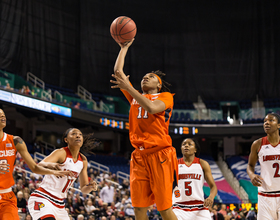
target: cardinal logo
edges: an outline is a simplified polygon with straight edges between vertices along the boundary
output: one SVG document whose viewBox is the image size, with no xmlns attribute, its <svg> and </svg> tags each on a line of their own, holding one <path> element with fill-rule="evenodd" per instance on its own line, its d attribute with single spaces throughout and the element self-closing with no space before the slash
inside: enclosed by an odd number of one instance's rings
<svg viewBox="0 0 280 220">
<path fill-rule="evenodd" d="M 36 202 L 35 200 L 34 210 L 39 210 L 44 207 L 46 206 L 41 202 Z"/>
</svg>

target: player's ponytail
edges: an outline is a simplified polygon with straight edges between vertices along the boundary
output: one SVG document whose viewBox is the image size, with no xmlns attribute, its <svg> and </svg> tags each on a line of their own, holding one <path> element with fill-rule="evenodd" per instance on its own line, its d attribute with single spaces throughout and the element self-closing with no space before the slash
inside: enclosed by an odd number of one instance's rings
<svg viewBox="0 0 280 220">
<path fill-rule="evenodd" d="M 168 87 L 172 86 L 171 84 L 162 79 L 166 74 L 159 70 L 155 70 L 157 71 L 152 71 L 152 73 L 153 73 L 160 77 L 160 78 L 162 82 L 162 86 L 160 90 L 160 92 L 170 92 L 170 89 Z"/>
<path fill-rule="evenodd" d="M 81 150 L 82 153 L 87 154 L 94 154 L 93 149 L 97 147 L 101 144 L 100 140 L 97 139 L 93 137 L 94 133 L 88 133 L 90 134 L 83 135 L 83 140 L 84 138 L 83 144 L 80 150 Z"/>
</svg>

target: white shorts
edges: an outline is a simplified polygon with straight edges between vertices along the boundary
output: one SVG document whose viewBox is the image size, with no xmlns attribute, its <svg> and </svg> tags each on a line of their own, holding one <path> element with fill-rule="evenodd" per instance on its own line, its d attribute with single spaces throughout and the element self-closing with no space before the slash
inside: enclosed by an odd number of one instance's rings
<svg viewBox="0 0 280 220">
<path fill-rule="evenodd" d="M 195 220 L 212 220 L 210 213 L 210 211 L 208 210 L 191 211 L 186 211 L 179 209 L 173 209 L 173 211 L 178 219 L 179 220 L 184 220 L 188 219 Z"/>
<path fill-rule="evenodd" d="M 70 219 L 66 210 L 64 209 L 66 208 L 59 208 L 55 206 L 50 202 L 46 199 L 34 196 L 30 196 L 30 197 L 28 201 L 28 208 L 32 218 L 36 220 L 45 217 L 52 217 L 56 219 L 57 220 L 70 220 Z"/>
<path fill-rule="evenodd" d="M 258 210 L 257 219 L 260 220 L 280 220 L 280 193 L 268 193 L 270 194 L 264 193 L 259 193 L 258 198 Z"/>
</svg>

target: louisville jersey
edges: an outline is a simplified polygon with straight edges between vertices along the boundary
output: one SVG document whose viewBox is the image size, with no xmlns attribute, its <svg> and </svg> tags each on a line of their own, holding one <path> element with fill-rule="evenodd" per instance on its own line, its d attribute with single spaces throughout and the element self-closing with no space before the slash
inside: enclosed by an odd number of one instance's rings
<svg viewBox="0 0 280 220">
<path fill-rule="evenodd" d="M 178 188 L 176 187 L 173 192 L 173 206 L 176 207 L 176 204 L 189 205 L 196 205 L 203 204 L 204 200 L 203 185 L 205 180 L 204 178 L 204 174 L 203 169 L 200 163 L 200 159 L 196 157 L 195 157 L 191 165 L 187 166 L 182 158 L 181 157 L 178 161 Z"/>
<path fill-rule="evenodd" d="M 261 177 L 263 178 L 263 182 L 261 187 L 258 187 L 258 191 L 261 192 L 269 192 L 280 191 L 280 142 L 275 146 L 271 145 L 267 139 L 267 137 L 263 137 L 262 139 L 262 143 L 258 153 L 258 157 L 261 168 Z"/>
<path fill-rule="evenodd" d="M 65 170 L 71 170 L 74 175 L 74 177 L 65 176 L 61 178 L 58 178 L 54 175 L 45 175 L 41 184 L 40 183 L 40 188 L 39 188 L 31 195 L 42 197 L 48 197 L 56 199 L 62 200 L 67 197 L 67 194 L 68 190 L 76 180 L 83 168 L 83 161 L 80 153 L 79 152 L 78 160 L 74 162 L 73 158 L 70 151 L 68 147 L 67 147 L 62 148 L 66 151 L 66 158 L 64 162 L 62 164 L 62 169 Z"/>
<path fill-rule="evenodd" d="M 5 172 L 5 174 L 1 174 L 0 183 L 0 190 L 6 189 L 14 185 L 14 179 L 12 174 L 13 174 L 14 167 L 16 156 L 16 152 L 17 152 L 13 139 L 13 135 L 10 135 L 6 133 L 5 132 L 0 142 L 0 163 L 8 163 L 9 165 L 9 172 Z"/>
<path fill-rule="evenodd" d="M 172 141 L 169 135 L 169 124 L 172 113 L 173 105 L 173 96 L 170 92 L 165 92 L 154 94 L 141 94 L 150 100 L 153 101 L 157 99 L 163 101 L 165 104 L 165 110 L 159 113 L 151 114 L 141 107 L 137 101 L 127 92 L 123 91 L 124 94 L 130 103 L 129 123 L 129 127 L 130 141 L 134 148 L 141 148 L 146 149 L 154 147 L 163 147 L 172 146 Z"/>
</svg>

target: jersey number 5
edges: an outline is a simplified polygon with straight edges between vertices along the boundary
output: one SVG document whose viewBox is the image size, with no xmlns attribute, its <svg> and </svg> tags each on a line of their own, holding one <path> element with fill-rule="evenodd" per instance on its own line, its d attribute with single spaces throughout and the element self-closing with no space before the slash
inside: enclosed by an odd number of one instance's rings
<svg viewBox="0 0 280 220">
<path fill-rule="evenodd" d="M 190 186 L 191 182 L 192 181 L 188 182 L 185 182 L 185 194 L 186 196 L 190 196 L 192 193 L 192 187 Z M 174 192 L 176 198 L 177 198 L 181 196 L 180 192 L 181 191 L 177 190 L 175 191 Z"/>
</svg>

